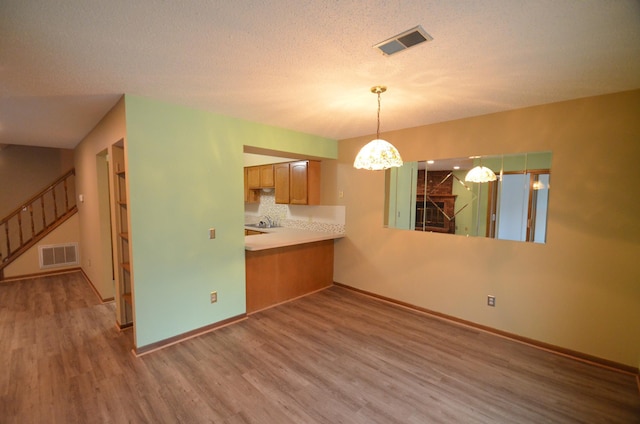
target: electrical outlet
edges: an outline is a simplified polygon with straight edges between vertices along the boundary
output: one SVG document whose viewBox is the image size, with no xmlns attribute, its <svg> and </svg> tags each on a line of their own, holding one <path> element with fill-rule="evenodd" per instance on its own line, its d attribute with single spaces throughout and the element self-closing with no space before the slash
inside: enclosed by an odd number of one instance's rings
<svg viewBox="0 0 640 424">
<path fill-rule="evenodd" d="M 210 293 L 210 301 L 212 304 L 217 302 L 217 291 L 214 291 Z"/>
<path fill-rule="evenodd" d="M 495 296 L 491 295 L 488 295 L 487 298 L 487 305 L 491 307 L 495 307 L 496 305 L 496 300 Z"/>
</svg>

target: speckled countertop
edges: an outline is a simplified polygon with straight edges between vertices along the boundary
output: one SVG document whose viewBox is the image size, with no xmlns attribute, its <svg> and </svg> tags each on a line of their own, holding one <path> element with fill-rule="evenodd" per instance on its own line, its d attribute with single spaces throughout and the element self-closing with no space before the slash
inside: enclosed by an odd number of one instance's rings
<svg viewBox="0 0 640 424">
<path fill-rule="evenodd" d="M 249 230 L 262 232 L 263 234 L 245 236 L 245 250 L 252 251 L 262 250 L 307 243 L 340 238 L 344 237 L 345 233 L 325 232 L 319 232 L 285 227 L 265 228 L 258 228 L 250 226 L 245 226 L 245 229 Z"/>
</svg>

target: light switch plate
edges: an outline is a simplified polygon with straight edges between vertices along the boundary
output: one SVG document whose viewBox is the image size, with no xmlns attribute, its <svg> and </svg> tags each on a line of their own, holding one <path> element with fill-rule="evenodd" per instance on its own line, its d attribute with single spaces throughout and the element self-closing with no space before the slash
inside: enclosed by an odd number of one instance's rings
<svg viewBox="0 0 640 424">
<path fill-rule="evenodd" d="M 209 238 L 211 239 L 215 239 L 216 236 L 215 231 L 216 233 L 215 228 L 210 228 L 209 231 Z"/>
</svg>

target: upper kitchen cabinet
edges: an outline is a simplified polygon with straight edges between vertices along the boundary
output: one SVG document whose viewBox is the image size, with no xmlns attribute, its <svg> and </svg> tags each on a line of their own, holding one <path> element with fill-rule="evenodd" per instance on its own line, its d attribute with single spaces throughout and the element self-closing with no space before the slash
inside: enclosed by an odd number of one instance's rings
<svg viewBox="0 0 640 424">
<path fill-rule="evenodd" d="M 264 188 L 273 188 L 275 183 L 274 176 L 274 164 L 269 164 L 267 165 L 253 166 L 244 168 L 244 192 L 245 194 L 244 199 L 246 203 L 258 203 L 260 200 L 260 190 Z"/>
<path fill-rule="evenodd" d="M 255 189 L 249 189 L 250 167 L 245 167 L 244 170 L 244 201 L 247 203 L 258 203 L 260 199 L 259 190 Z M 253 178 L 255 178 L 255 173 L 252 174 Z M 258 181 L 259 179 L 259 173 L 258 175 Z"/>
<path fill-rule="evenodd" d="M 280 163 L 274 165 L 275 183 L 275 202 L 278 204 L 288 204 L 290 197 L 290 176 L 289 178 L 290 168 L 289 163 Z"/>
<path fill-rule="evenodd" d="M 319 161 L 305 160 L 276 165 L 275 176 L 276 198 L 276 203 L 286 204 L 309 205 L 316 205 L 320 204 L 320 177 L 321 167 Z"/>
<path fill-rule="evenodd" d="M 262 165 L 259 167 L 260 173 L 260 188 L 274 188 L 274 167 L 273 163 L 268 165 Z"/>
<path fill-rule="evenodd" d="M 299 161 L 290 163 L 290 204 L 307 205 L 316 205 L 320 204 L 320 162 L 316 161 Z"/>
<path fill-rule="evenodd" d="M 247 185 L 248 189 L 260 189 L 260 166 L 254 166 L 246 168 L 246 175 Z"/>
<path fill-rule="evenodd" d="M 247 168 L 247 184 L 249 189 L 274 188 L 274 167 L 273 163 L 268 165 L 253 166 Z"/>
</svg>

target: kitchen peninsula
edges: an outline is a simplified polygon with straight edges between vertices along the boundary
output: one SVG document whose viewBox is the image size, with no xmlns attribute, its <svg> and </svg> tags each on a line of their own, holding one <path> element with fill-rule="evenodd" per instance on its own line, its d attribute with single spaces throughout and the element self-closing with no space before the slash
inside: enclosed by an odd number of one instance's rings
<svg viewBox="0 0 640 424">
<path fill-rule="evenodd" d="M 333 249 L 334 240 L 343 237 L 345 233 L 322 232 L 283 227 L 259 228 L 260 234 L 245 236 L 246 297 L 248 314 L 285 302 L 327 287 L 333 284 Z M 252 227 L 244 227 L 254 233 L 256 228 Z"/>
</svg>

